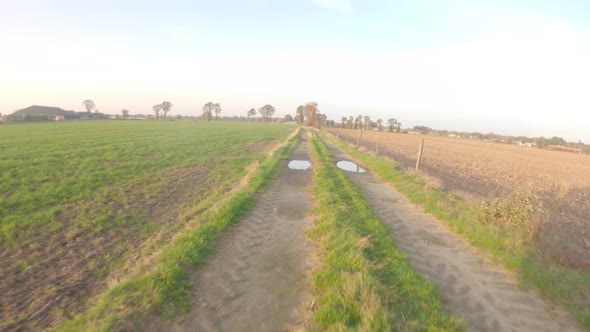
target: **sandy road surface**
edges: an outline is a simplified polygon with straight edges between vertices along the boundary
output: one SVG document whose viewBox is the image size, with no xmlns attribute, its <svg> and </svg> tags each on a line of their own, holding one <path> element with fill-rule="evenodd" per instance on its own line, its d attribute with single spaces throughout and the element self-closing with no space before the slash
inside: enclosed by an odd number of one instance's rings
<svg viewBox="0 0 590 332">
<path fill-rule="evenodd" d="M 368 172 L 362 173 L 343 171 L 365 196 L 374 210 L 390 227 L 392 236 L 401 250 L 405 252 L 412 267 L 442 290 L 446 309 L 451 313 L 463 319 L 470 331 L 578 331 L 575 321 L 561 310 L 553 307 L 531 292 L 521 290 L 514 279 L 508 272 L 492 264 L 446 226 L 411 203 L 403 196 Z M 352 159 L 348 156 L 325 139 L 336 161 Z"/>
<path fill-rule="evenodd" d="M 247 217 L 228 231 L 219 242 L 218 249 L 205 266 L 196 271 L 193 279 L 196 286 L 192 310 L 181 320 L 170 326 L 156 326 L 153 330 L 166 331 L 277 331 L 302 328 L 307 310 L 305 304 L 309 302 L 309 296 L 305 291 L 308 266 L 307 258 L 311 251 L 306 241 L 304 232 L 310 224 L 307 214 L 312 205 L 307 193 L 308 187 L 311 183 L 312 170 L 293 170 L 285 166 L 278 176 L 263 193 L 258 196 L 256 206 Z M 302 142 L 293 152 L 289 159 L 310 160 L 307 138 L 302 134 Z"/>
</svg>

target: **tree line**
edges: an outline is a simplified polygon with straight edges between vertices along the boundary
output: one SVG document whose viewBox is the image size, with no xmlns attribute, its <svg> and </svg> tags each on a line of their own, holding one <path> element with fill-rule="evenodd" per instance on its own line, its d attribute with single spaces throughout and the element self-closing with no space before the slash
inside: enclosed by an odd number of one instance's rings
<svg viewBox="0 0 590 332">
<path fill-rule="evenodd" d="M 258 114 L 259 114 L 263 122 L 270 122 L 272 118 L 272 117 L 276 111 L 275 107 L 269 104 L 266 104 L 258 109 L 258 111 L 254 108 L 249 109 L 246 114 L 247 114 L 248 121 L 249 120 L 253 120 L 257 113 Z"/>
<path fill-rule="evenodd" d="M 300 125 L 304 124 L 308 126 L 317 128 L 326 127 L 338 127 L 352 129 L 379 130 L 387 130 L 393 132 L 400 132 L 402 123 L 394 118 L 389 119 L 386 123 L 381 119 L 374 121 L 367 115 L 362 115 L 346 117 L 342 117 L 340 124 L 333 120 L 329 120 L 325 114 L 321 113 L 317 102 L 313 101 L 298 106 L 295 110 L 295 115 L 294 117 L 289 114 L 284 115 L 282 122 L 289 122 L 293 121 Z M 251 121 L 258 113 L 263 121 L 269 121 L 274 113 L 275 109 L 270 105 L 265 105 L 257 110 L 253 107 L 246 112 L 247 119 Z"/>
<path fill-rule="evenodd" d="M 351 116 L 347 117 L 344 116 L 341 118 L 339 127 L 349 129 L 353 129 L 376 130 L 381 131 L 400 132 L 402 123 L 397 120 L 398 119 L 392 118 L 388 119 L 385 124 L 383 119 L 378 119 L 374 121 L 367 115 L 358 115 L 355 117 Z"/>
<path fill-rule="evenodd" d="M 281 121 L 286 122 L 294 121 L 300 125 L 307 124 L 307 126 L 319 128 L 324 126 L 351 129 L 372 130 L 396 132 L 400 132 L 402 123 L 394 118 L 389 118 L 386 123 L 383 119 L 372 120 L 369 115 L 343 116 L 338 123 L 333 120 L 329 120 L 326 115 L 321 113 L 317 102 L 313 101 L 299 106 L 295 109 L 295 118 L 287 113 Z M 540 148 L 552 146 L 562 146 L 579 148 L 585 153 L 590 153 L 590 146 L 579 141 L 576 143 L 567 141 L 560 137 L 555 136 L 550 138 L 541 137 L 531 138 L 524 136 L 504 136 L 491 133 L 487 134 L 477 133 L 460 133 L 443 130 L 434 130 L 425 126 L 415 126 L 410 130 L 424 134 L 446 136 L 463 137 L 482 140 L 487 140 L 502 143 L 511 143 L 532 144 Z M 250 108 L 246 113 L 246 119 L 252 121 L 258 114 L 263 122 L 271 122 L 276 111 L 275 107 L 270 104 L 266 104 L 258 109 Z M 202 118 L 207 121 L 219 120 L 222 109 L 220 103 L 207 102 L 202 107 Z M 167 115 L 174 105 L 168 101 L 164 101 L 151 107 L 156 119 L 167 119 Z M 99 111 L 94 101 L 86 98 L 82 103 L 88 114 L 95 114 L 95 119 L 99 115 Z M 130 114 L 129 109 L 121 109 L 123 118 L 128 118 Z"/>
<path fill-rule="evenodd" d="M 155 114 L 156 119 L 160 119 L 160 112 L 164 113 L 163 114 L 163 120 L 167 119 L 167 113 L 171 111 L 172 107 L 174 106 L 171 102 L 167 101 L 162 101 L 164 102 L 154 105 L 152 108 Z M 82 102 L 82 104 L 85 108 L 88 114 L 92 114 L 93 109 L 95 114 L 99 114 L 99 111 L 96 107 L 96 105 L 93 100 L 87 99 Z M 130 113 L 128 109 L 122 109 L 121 111 L 123 118 L 128 118 Z"/>
</svg>

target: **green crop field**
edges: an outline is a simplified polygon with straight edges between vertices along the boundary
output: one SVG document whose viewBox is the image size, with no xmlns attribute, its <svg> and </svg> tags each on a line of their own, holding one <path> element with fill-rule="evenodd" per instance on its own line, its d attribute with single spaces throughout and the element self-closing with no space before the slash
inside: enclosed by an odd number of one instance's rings
<svg viewBox="0 0 590 332">
<path fill-rule="evenodd" d="M 36 327 L 47 327 L 54 322 L 70 318 L 84 308 L 83 301 L 105 287 L 123 270 L 171 239 L 178 230 L 238 184 L 252 162 L 262 162 L 274 146 L 284 141 L 294 128 L 290 126 L 247 123 L 195 122 L 97 121 L 14 125 L 0 126 L 0 280 L 4 303 L 0 316 L 3 326 L 17 326 L 24 321 L 36 322 Z"/>
</svg>

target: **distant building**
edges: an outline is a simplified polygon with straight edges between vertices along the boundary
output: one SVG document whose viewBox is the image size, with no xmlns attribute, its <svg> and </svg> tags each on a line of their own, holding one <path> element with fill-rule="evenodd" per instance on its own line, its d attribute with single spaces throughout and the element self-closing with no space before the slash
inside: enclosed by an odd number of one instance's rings
<svg viewBox="0 0 590 332">
<path fill-rule="evenodd" d="M 64 115 L 56 115 L 52 116 L 49 116 L 50 120 L 55 121 L 64 121 Z"/>
<path fill-rule="evenodd" d="M 551 149 L 556 150 L 570 152 L 577 153 L 581 153 L 582 150 L 579 148 L 572 148 L 561 145 L 549 145 L 548 147 Z"/>
</svg>

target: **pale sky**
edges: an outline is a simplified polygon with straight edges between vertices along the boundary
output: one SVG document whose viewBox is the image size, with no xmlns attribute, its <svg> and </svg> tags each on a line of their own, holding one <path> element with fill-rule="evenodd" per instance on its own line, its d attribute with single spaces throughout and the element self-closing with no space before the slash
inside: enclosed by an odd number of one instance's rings
<svg viewBox="0 0 590 332">
<path fill-rule="evenodd" d="M 277 115 L 294 114 L 297 105 L 316 100 L 329 119 L 339 120 L 343 116 L 370 115 L 373 120 L 396 118 L 406 127 L 420 125 L 441 129 L 535 136 L 560 136 L 568 140 L 590 142 L 590 1 L 538 0 L 477 1 L 473 0 L 253 0 L 249 1 L 39 0 L 0 0 L 0 112 L 5 114 L 35 104 L 83 111 L 82 100 L 92 98 L 100 111 L 115 114 L 125 107 L 133 113 L 150 113 L 152 105 L 168 99 L 175 105 L 170 114 L 198 115 L 204 103 L 210 101 L 222 103 L 223 115 L 245 115 L 248 109 L 270 103 L 277 108 Z"/>
</svg>

